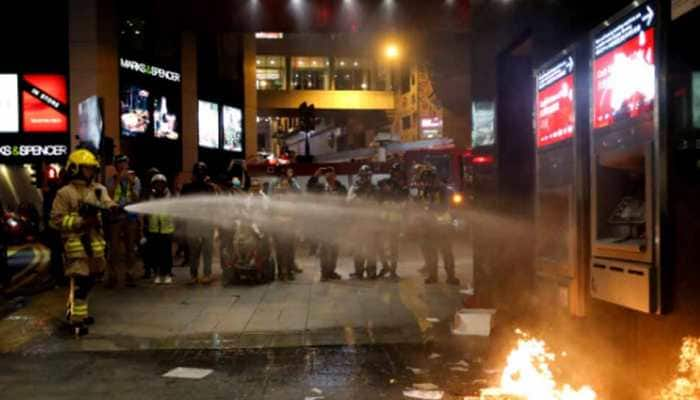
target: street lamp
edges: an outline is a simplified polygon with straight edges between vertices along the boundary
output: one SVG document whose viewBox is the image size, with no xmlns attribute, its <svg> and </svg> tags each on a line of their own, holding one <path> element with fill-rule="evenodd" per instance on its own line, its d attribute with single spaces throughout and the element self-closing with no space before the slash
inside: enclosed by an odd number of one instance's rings
<svg viewBox="0 0 700 400">
<path fill-rule="evenodd" d="M 394 60 L 398 58 L 400 54 L 399 47 L 395 43 L 391 43 L 386 45 L 384 52 L 385 57 L 390 60 Z"/>
</svg>

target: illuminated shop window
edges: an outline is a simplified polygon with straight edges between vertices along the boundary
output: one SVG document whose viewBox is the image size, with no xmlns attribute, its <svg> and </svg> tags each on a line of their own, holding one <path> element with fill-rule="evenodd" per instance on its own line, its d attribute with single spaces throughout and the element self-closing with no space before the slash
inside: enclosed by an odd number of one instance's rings
<svg viewBox="0 0 700 400">
<path fill-rule="evenodd" d="M 256 56 L 256 86 L 257 90 L 286 90 L 286 64 L 284 56 Z"/>
<path fill-rule="evenodd" d="M 330 62 L 328 58 L 324 57 L 292 57 L 291 62 L 292 81 L 291 88 L 295 90 L 329 90 L 330 66 Z"/>
<path fill-rule="evenodd" d="M 337 58 L 335 61 L 334 77 L 335 90 L 369 90 L 369 78 L 371 70 L 369 67 L 370 63 L 365 60 L 354 58 Z"/>
</svg>

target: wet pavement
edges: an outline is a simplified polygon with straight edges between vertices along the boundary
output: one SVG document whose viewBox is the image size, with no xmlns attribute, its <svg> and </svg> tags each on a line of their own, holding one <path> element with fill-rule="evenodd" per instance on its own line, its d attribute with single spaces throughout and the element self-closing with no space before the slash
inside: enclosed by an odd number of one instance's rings
<svg viewBox="0 0 700 400">
<path fill-rule="evenodd" d="M 445 391 L 445 400 L 473 394 L 496 376 L 485 374 L 483 362 L 489 349 L 489 339 L 450 335 L 450 321 L 464 299 L 459 290 L 469 286 L 472 266 L 468 252 L 457 250 L 458 275 L 463 282 L 460 288 L 443 283 L 425 286 L 422 281 L 420 256 L 401 260 L 401 281 L 361 281 L 319 282 L 318 261 L 311 257 L 299 257 L 299 265 L 306 271 L 293 283 L 275 282 L 269 285 L 222 287 L 219 281 L 210 286 L 186 286 L 188 269 L 176 268 L 176 285 L 159 287 L 143 280 L 137 287 L 117 290 L 96 289 L 91 299 L 91 311 L 98 319 L 87 338 L 73 339 L 62 321 L 66 290 L 59 289 L 26 299 L 26 306 L 0 319 L 0 398 L 101 398 L 158 399 L 162 398 L 261 399 L 405 399 L 403 391 L 414 384 L 431 383 Z M 160 377 L 175 367 L 212 368 L 213 373 L 201 380 L 184 380 Z M 351 257 L 341 257 L 339 271 L 345 278 L 353 270 Z"/>
<path fill-rule="evenodd" d="M 79 352 L 36 354 L 0 354 L 0 397 L 10 399 L 94 399 L 162 399 L 185 398 L 212 399 L 404 399 L 403 391 L 415 384 L 432 383 L 445 392 L 444 399 L 461 399 L 467 395 L 473 395 L 489 380 L 496 379 L 496 375 L 488 375 L 475 355 L 453 350 L 441 354 L 439 358 L 430 358 L 437 349 L 423 345 L 398 345 L 338 346 L 263 349 L 209 350 L 178 350 L 106 352 Z M 164 378 L 160 376 L 175 367 L 188 367 L 212 369 L 212 374 L 200 380 Z M 458 362 L 463 365 L 469 364 L 468 371 L 455 371 L 451 369 Z M 423 370 L 417 375 L 409 368 Z"/>
<path fill-rule="evenodd" d="M 57 290 L 29 299 L 28 305 L 0 321 L 0 352 L 29 350 L 36 351 L 121 351 L 151 349 L 217 349 L 401 343 L 421 343 L 430 324 L 427 319 L 450 320 L 464 299 L 459 287 L 445 284 L 424 285 L 418 269 L 423 265 L 418 258 L 403 260 L 401 266 L 399 283 L 386 280 L 319 282 L 317 259 L 310 257 L 299 257 L 299 264 L 305 270 L 294 283 L 276 282 L 266 285 L 246 285 L 223 287 L 218 281 L 209 286 L 187 286 L 188 269 L 175 268 L 176 284 L 171 286 L 157 285 L 142 280 L 138 287 L 115 290 L 96 288 L 90 299 L 91 314 L 98 320 L 88 336 L 78 341 L 68 340 L 61 335 L 66 290 Z M 467 287 L 471 275 L 471 264 L 467 257 L 459 257 L 458 262 L 459 276 Z M 340 259 L 339 272 L 346 278 L 352 269 L 352 258 L 344 257 Z"/>
</svg>

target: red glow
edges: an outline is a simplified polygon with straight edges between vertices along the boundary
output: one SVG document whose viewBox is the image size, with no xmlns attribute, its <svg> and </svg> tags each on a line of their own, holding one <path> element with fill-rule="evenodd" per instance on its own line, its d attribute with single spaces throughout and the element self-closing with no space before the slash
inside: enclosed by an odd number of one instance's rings
<svg viewBox="0 0 700 400">
<path fill-rule="evenodd" d="M 537 147 L 542 147 L 556 143 L 567 139 L 573 136 L 574 128 L 574 76 L 570 74 L 540 91 L 537 96 L 537 119 L 536 123 L 537 141 Z"/>
<path fill-rule="evenodd" d="M 472 163 L 476 165 L 484 165 L 491 164 L 494 162 L 494 158 L 491 156 L 487 155 L 483 155 L 481 156 L 476 156 L 472 158 Z"/>
<path fill-rule="evenodd" d="M 604 54 L 594 61 L 593 70 L 593 128 L 601 128 L 613 125 L 621 120 L 633 119 L 653 110 L 655 93 L 654 29 L 650 28 L 633 37 L 613 50 Z"/>
</svg>

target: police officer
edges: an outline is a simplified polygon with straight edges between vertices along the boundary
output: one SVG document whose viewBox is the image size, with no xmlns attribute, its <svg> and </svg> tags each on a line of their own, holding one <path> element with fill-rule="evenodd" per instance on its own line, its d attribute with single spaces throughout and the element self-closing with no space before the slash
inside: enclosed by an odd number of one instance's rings
<svg viewBox="0 0 700 400">
<path fill-rule="evenodd" d="M 379 196 L 382 207 L 382 216 L 386 225 L 386 229 L 382 234 L 382 238 L 380 248 L 380 256 L 382 264 L 382 269 L 379 274 L 380 277 L 388 276 L 392 281 L 398 279 L 397 271 L 398 261 L 398 252 L 401 229 L 402 212 L 407 198 L 408 193 L 401 164 L 395 163 L 391 166 L 390 177 L 382 180 L 378 183 L 379 189 Z M 386 250 L 388 245 L 388 257 Z"/>
<path fill-rule="evenodd" d="M 66 317 L 79 335 L 88 334 L 87 326 L 95 320 L 89 316 L 87 297 L 95 282 L 96 277 L 103 273 L 105 268 L 105 241 L 102 229 L 101 210 L 109 209 L 116 212 L 117 204 L 111 200 L 105 187 L 95 181 L 99 168 L 99 162 L 91 152 L 85 149 L 79 149 L 70 154 L 66 168 L 67 185 L 58 191 L 51 210 L 51 222 L 56 230 L 60 232 L 64 246 L 65 274 L 70 280 Z"/>
<path fill-rule="evenodd" d="M 276 226 L 283 228 L 274 230 L 273 238 L 278 271 L 278 279 L 281 281 L 290 281 L 295 279 L 294 272 L 294 258 L 295 236 L 292 230 L 293 222 L 291 217 L 280 212 L 276 212 L 272 217 Z M 299 191 L 299 186 L 286 171 L 279 170 L 279 177 L 273 184 L 271 188 L 271 196 L 278 198 Z"/>
<path fill-rule="evenodd" d="M 213 245 L 213 236 L 214 232 L 213 228 L 210 224 L 193 221 L 187 221 L 188 246 L 190 253 L 190 270 L 191 278 L 189 283 L 194 284 L 198 283 L 205 284 L 211 284 Z M 216 192 L 216 188 L 211 182 L 208 172 L 208 168 L 206 164 L 200 161 L 193 166 L 192 175 L 192 181 L 184 185 L 181 193 L 183 196 L 192 195 L 212 194 Z M 199 269 L 200 255 L 203 260 L 203 277 L 199 279 Z"/>
<path fill-rule="evenodd" d="M 307 192 L 323 195 L 336 196 L 347 196 L 347 190 L 345 186 L 337 180 L 335 169 L 332 167 L 322 167 L 317 170 L 307 183 Z M 319 254 L 321 270 L 321 281 L 336 280 L 340 280 L 341 276 L 335 272 L 337 264 L 339 249 L 337 238 L 328 238 L 321 239 L 319 247 Z M 321 177 L 325 178 L 325 182 L 321 182 Z"/>
<path fill-rule="evenodd" d="M 366 237 L 357 244 L 354 259 L 355 272 L 351 274 L 351 278 L 358 279 L 363 279 L 366 272 L 366 277 L 370 279 L 377 279 L 377 257 L 379 254 L 379 239 L 378 234 L 371 234 Z M 365 164 L 361 166 L 358 172 L 358 177 L 347 196 L 350 202 L 360 199 L 367 201 L 376 201 L 378 198 L 378 192 L 377 188 L 372 182 L 372 170 L 370 166 Z"/>
<path fill-rule="evenodd" d="M 173 263 L 172 248 L 173 235 L 175 231 L 175 227 L 174 222 L 169 215 L 152 214 L 145 217 L 147 237 L 147 247 L 150 261 L 154 270 L 155 277 L 154 284 L 171 284 Z M 151 189 L 151 199 L 155 200 L 169 198 L 170 194 L 168 187 L 167 178 L 163 175 L 158 173 L 152 177 L 149 186 Z"/>
<path fill-rule="evenodd" d="M 139 201 L 141 193 L 141 182 L 134 172 L 129 169 L 129 158 L 124 154 L 116 156 L 114 161 L 115 173 L 107 177 L 106 184 L 110 196 L 119 206 L 121 210 L 113 215 L 109 224 L 110 260 L 107 287 L 119 286 L 119 276 L 124 272 L 127 286 L 133 286 L 135 281 L 134 273 L 135 259 L 135 249 L 140 233 L 138 215 L 126 213 L 123 208 L 128 205 Z"/>
<path fill-rule="evenodd" d="M 414 200 L 422 217 L 421 232 L 422 249 L 427 271 L 426 285 L 436 283 L 438 279 L 438 253 L 442 254 L 448 284 L 459 285 L 460 281 L 455 277 L 455 265 L 450 238 L 451 234 L 451 218 L 449 212 L 449 195 L 446 185 L 439 181 L 435 168 L 429 164 L 425 164 L 417 171 L 416 184 L 412 191 L 414 196 Z"/>
</svg>

